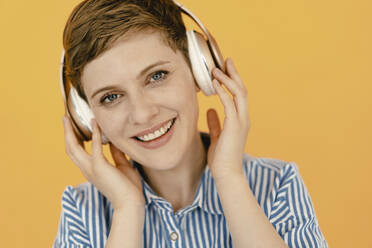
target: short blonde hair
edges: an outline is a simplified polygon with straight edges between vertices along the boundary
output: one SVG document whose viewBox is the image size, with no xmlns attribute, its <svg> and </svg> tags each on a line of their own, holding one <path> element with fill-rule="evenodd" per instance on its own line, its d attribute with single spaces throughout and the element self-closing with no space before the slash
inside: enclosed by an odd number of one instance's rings
<svg viewBox="0 0 372 248">
<path fill-rule="evenodd" d="M 65 51 L 65 60 L 64 65 L 65 79 L 71 82 L 83 99 L 87 101 L 81 82 L 81 74 L 86 64 L 94 59 L 111 46 L 117 39 L 126 34 L 133 32 L 142 31 L 150 29 L 161 32 L 166 42 L 174 51 L 180 50 L 183 54 L 189 64 L 189 58 L 187 46 L 186 29 L 179 9 L 172 0 L 84 0 L 74 8 L 66 23 L 63 35 L 63 44 Z"/>
</svg>

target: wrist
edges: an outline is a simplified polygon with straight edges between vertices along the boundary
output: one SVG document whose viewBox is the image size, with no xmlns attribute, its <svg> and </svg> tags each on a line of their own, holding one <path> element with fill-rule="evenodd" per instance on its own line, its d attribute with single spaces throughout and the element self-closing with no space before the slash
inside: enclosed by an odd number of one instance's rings
<svg viewBox="0 0 372 248">
<path fill-rule="evenodd" d="M 139 247 L 142 243 L 142 232 L 144 227 L 145 213 L 145 208 L 134 204 L 128 204 L 120 208 L 114 209 L 112 223 L 109 236 L 105 247 Z"/>
<path fill-rule="evenodd" d="M 140 214 L 144 213 L 145 209 L 145 204 L 141 204 L 132 203 L 116 208 L 114 208 L 114 214 L 118 215 L 129 214 L 127 213 L 137 214 L 141 215 Z"/>
<path fill-rule="evenodd" d="M 115 211 L 128 210 L 140 209 L 144 208 L 146 204 L 145 198 L 142 196 L 139 198 L 124 198 L 119 201 L 112 202 L 112 206 Z"/>
<path fill-rule="evenodd" d="M 211 173 L 216 183 L 222 183 L 226 181 L 229 181 L 238 179 L 243 177 L 245 178 L 244 172 L 242 167 L 237 168 L 239 167 L 231 168 L 233 167 L 227 168 L 225 167 L 230 167 L 225 164 L 223 169 L 215 170 L 211 170 Z"/>
</svg>

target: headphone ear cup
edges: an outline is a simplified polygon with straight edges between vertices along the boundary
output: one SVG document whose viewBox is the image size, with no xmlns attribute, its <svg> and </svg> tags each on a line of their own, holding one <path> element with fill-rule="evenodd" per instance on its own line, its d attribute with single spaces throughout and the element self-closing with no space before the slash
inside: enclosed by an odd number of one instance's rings
<svg viewBox="0 0 372 248">
<path fill-rule="evenodd" d="M 67 99 L 67 105 L 68 111 L 71 117 L 75 131 L 79 139 L 89 141 L 92 139 L 92 128 L 90 123 L 94 116 L 92 111 L 86 101 L 81 98 L 74 87 L 71 87 Z M 107 145 L 108 140 L 102 132 L 102 143 Z"/>
<path fill-rule="evenodd" d="M 193 30 L 190 30 L 186 32 L 188 43 L 188 51 L 194 77 L 199 87 L 203 92 L 206 96 L 212 95 L 216 93 L 212 84 L 212 69 L 216 67 L 211 53 L 207 42 L 204 38 L 203 35 L 198 32 Z"/>
<path fill-rule="evenodd" d="M 84 139 L 86 141 L 88 141 L 92 139 L 92 129 L 90 123 L 90 119 L 94 118 L 93 114 L 88 105 L 79 95 L 74 87 L 70 87 L 67 101 L 69 112 L 77 129 L 78 129 L 80 134 Z"/>
</svg>

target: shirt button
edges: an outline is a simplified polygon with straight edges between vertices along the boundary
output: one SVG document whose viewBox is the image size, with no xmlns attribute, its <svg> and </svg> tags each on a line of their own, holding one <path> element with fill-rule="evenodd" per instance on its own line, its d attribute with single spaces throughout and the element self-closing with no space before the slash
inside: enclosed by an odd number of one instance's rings
<svg viewBox="0 0 372 248">
<path fill-rule="evenodd" d="M 173 231 L 170 235 L 170 239 L 173 241 L 176 241 L 178 238 L 178 233 L 174 232 Z"/>
</svg>

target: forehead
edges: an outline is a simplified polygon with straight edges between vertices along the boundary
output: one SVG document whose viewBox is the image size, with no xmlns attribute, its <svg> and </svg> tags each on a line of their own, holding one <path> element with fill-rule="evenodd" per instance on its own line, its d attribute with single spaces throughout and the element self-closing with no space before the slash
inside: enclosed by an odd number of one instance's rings
<svg viewBox="0 0 372 248">
<path fill-rule="evenodd" d="M 183 57 L 180 51 L 174 51 L 167 43 L 163 35 L 159 32 L 138 32 L 122 37 L 117 40 L 105 51 L 96 58 L 88 63 L 84 68 L 82 73 L 81 80 L 84 89 L 87 94 L 99 85 L 101 88 L 113 83 L 120 83 L 123 81 L 134 80 L 142 69 L 151 64 L 155 63 L 160 60 L 167 60 L 178 64 Z"/>
</svg>

